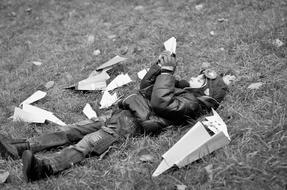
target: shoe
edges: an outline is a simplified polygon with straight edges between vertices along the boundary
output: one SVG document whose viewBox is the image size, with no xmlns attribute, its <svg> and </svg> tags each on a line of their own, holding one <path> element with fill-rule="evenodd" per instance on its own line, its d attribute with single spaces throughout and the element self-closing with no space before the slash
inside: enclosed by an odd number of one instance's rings
<svg viewBox="0 0 287 190">
<path fill-rule="evenodd" d="M 52 169 L 52 168 L 47 162 L 47 160 L 43 159 L 44 160 L 37 159 L 32 152 L 33 151 L 27 150 L 22 154 L 22 157 L 23 169 L 22 169 L 24 177 L 26 182 L 30 182 L 38 180 L 43 179 L 53 174 Z"/>
<path fill-rule="evenodd" d="M 7 157 L 11 157 L 13 159 L 19 159 L 19 156 L 17 148 L 14 145 L 10 144 L 10 143 L 8 138 L 0 134 L 0 153 L 2 158 L 7 159 L 9 158 Z"/>
</svg>

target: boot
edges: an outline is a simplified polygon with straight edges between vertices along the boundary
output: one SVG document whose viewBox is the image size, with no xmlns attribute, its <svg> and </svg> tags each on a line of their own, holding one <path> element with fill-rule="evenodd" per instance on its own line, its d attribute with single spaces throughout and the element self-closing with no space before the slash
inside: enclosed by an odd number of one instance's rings
<svg viewBox="0 0 287 190">
<path fill-rule="evenodd" d="M 24 177 L 26 181 L 26 182 L 30 182 L 42 179 L 47 177 L 53 174 L 53 170 L 50 164 L 49 165 L 49 160 L 45 159 L 41 160 L 36 158 L 30 150 L 25 150 L 22 156 L 23 169 L 22 169 Z"/>
<path fill-rule="evenodd" d="M 19 159 L 20 157 L 24 151 L 30 149 L 29 142 L 25 142 L 27 141 L 24 139 L 17 139 L 11 140 L 6 137 L 2 135 L 0 135 L 0 153 L 2 158 L 7 159 L 10 157 L 13 159 Z"/>
</svg>

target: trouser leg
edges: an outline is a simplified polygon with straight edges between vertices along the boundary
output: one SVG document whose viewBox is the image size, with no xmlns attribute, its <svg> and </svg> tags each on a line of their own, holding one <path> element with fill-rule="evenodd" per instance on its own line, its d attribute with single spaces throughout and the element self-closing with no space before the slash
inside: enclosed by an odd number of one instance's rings
<svg viewBox="0 0 287 190">
<path fill-rule="evenodd" d="M 109 146 L 117 140 L 115 136 L 108 133 L 101 129 L 93 133 L 87 135 L 81 140 L 76 144 L 72 146 L 66 148 L 62 151 L 53 155 L 52 158 L 49 158 L 50 164 L 52 167 L 54 172 L 56 173 L 64 170 L 69 168 L 74 164 L 79 162 L 85 158 L 88 154 L 94 152 L 100 155 L 101 154 L 108 149 Z"/>
<path fill-rule="evenodd" d="M 48 149 L 59 146 L 72 144 L 77 142 L 81 140 L 85 135 L 92 133 L 100 129 L 104 124 L 105 123 L 101 121 L 97 121 L 95 122 L 90 120 L 86 120 L 75 124 L 70 125 L 68 129 L 64 131 L 55 132 L 36 137 L 35 137 L 28 139 L 28 141 L 30 145 L 30 149 L 34 152 L 38 152 L 42 150 Z"/>
</svg>

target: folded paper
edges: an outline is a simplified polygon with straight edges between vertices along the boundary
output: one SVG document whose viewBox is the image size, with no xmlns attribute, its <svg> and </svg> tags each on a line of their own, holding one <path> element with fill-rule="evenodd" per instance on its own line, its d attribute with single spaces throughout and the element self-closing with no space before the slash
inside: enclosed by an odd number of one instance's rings
<svg viewBox="0 0 287 190">
<path fill-rule="evenodd" d="M 118 101 L 117 94 L 118 93 L 114 93 L 112 96 L 108 91 L 105 91 L 103 94 L 102 98 L 100 102 L 101 107 L 100 108 L 100 109 L 107 108 L 114 104 L 114 103 Z"/>
<path fill-rule="evenodd" d="M 164 46 L 166 50 L 170 51 L 170 52 L 175 54 L 176 52 L 176 39 L 177 38 L 173 37 L 164 42 Z"/>
<path fill-rule="evenodd" d="M 127 84 L 131 82 L 132 81 L 128 74 L 121 74 L 119 75 L 110 82 L 106 88 L 106 90 L 110 91 L 122 86 Z"/>
<path fill-rule="evenodd" d="M 163 159 L 159 166 L 152 175 L 154 178 L 170 168 L 176 166 L 180 168 L 192 162 L 197 160 L 210 153 L 226 145 L 230 142 L 230 138 L 228 134 L 226 125 L 216 111 L 212 110 L 214 115 L 206 117 L 207 122 L 197 122 L 180 140 L 163 155 L 162 154 Z M 207 130 L 213 131 L 213 135 L 212 133 Z"/>
<path fill-rule="evenodd" d="M 89 119 L 93 119 L 91 118 L 96 119 L 97 117 L 97 113 L 92 109 L 91 105 L 87 103 L 83 110 L 83 112 L 87 117 Z"/>
<path fill-rule="evenodd" d="M 42 91 L 38 90 L 20 104 L 20 105 L 25 104 L 31 104 L 43 98 L 47 95 L 47 93 Z"/>
<path fill-rule="evenodd" d="M 142 80 L 146 74 L 147 73 L 147 69 L 143 69 L 137 73 L 137 76 L 140 77 L 138 78 Z"/>
<path fill-rule="evenodd" d="M 127 58 L 121 57 L 117 55 L 118 56 L 116 56 L 103 64 L 96 69 L 97 71 L 101 70 L 106 69 L 113 66 L 114 65 L 120 62 L 127 60 Z"/>
</svg>

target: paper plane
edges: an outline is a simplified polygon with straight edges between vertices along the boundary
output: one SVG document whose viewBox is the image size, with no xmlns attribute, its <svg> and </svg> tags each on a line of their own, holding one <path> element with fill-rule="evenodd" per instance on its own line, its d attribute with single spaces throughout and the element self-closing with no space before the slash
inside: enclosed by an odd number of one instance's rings
<svg viewBox="0 0 287 190">
<path fill-rule="evenodd" d="M 93 119 L 91 118 L 96 119 L 97 117 L 97 113 L 92 109 L 91 105 L 87 103 L 83 110 L 83 112 L 87 117 L 89 119 Z"/>
<path fill-rule="evenodd" d="M 39 90 L 37 91 L 21 103 L 20 106 L 23 104 L 30 104 L 35 102 L 45 97 L 47 93 Z"/>
<path fill-rule="evenodd" d="M 55 116 L 53 113 L 43 109 L 27 104 L 23 104 L 23 108 L 21 109 L 17 107 L 15 108 L 13 118 L 14 121 L 21 120 L 25 122 L 34 123 L 44 123 L 46 119 L 47 120 L 57 124 L 61 126 L 65 126 L 66 124 Z"/>
<path fill-rule="evenodd" d="M 206 122 L 197 122 L 179 141 L 164 154 L 162 155 L 163 159 L 159 166 L 152 175 L 154 178 L 170 168 L 176 166 L 180 168 L 199 159 L 208 154 L 226 145 L 230 142 L 230 138 L 228 134 L 226 125 L 216 111 L 212 110 L 213 116 L 206 117 Z M 211 131 L 213 132 L 208 132 L 207 128 Z"/>
<path fill-rule="evenodd" d="M 103 94 L 102 98 L 100 102 L 101 107 L 100 108 L 100 109 L 107 108 L 114 104 L 114 103 L 118 101 L 117 94 L 118 93 L 114 93 L 112 96 L 108 91 L 105 91 Z"/>
<path fill-rule="evenodd" d="M 106 88 L 107 91 L 110 91 L 122 86 L 127 84 L 131 82 L 132 82 L 132 81 L 128 74 L 121 74 L 119 75 L 110 82 Z"/>
<path fill-rule="evenodd" d="M 172 53 L 176 54 L 176 39 L 177 38 L 173 37 L 164 42 L 164 46 L 166 50 L 170 51 Z"/>
<path fill-rule="evenodd" d="M 92 72 L 89 77 L 79 82 L 78 83 L 68 87 L 66 88 L 74 88 L 77 90 L 105 90 L 106 86 L 106 79 L 107 81 L 110 77 L 105 71 L 99 72 L 95 72 L 97 71 L 93 72 Z"/>
<path fill-rule="evenodd" d="M 120 62 L 127 60 L 127 58 L 121 57 L 117 55 L 118 56 L 116 56 L 110 60 L 100 66 L 96 69 L 97 71 L 101 70 L 106 69 L 113 66 L 114 65 Z"/>
<path fill-rule="evenodd" d="M 142 80 L 146 74 L 148 70 L 147 69 L 143 69 L 137 73 L 137 76 Z"/>
</svg>

